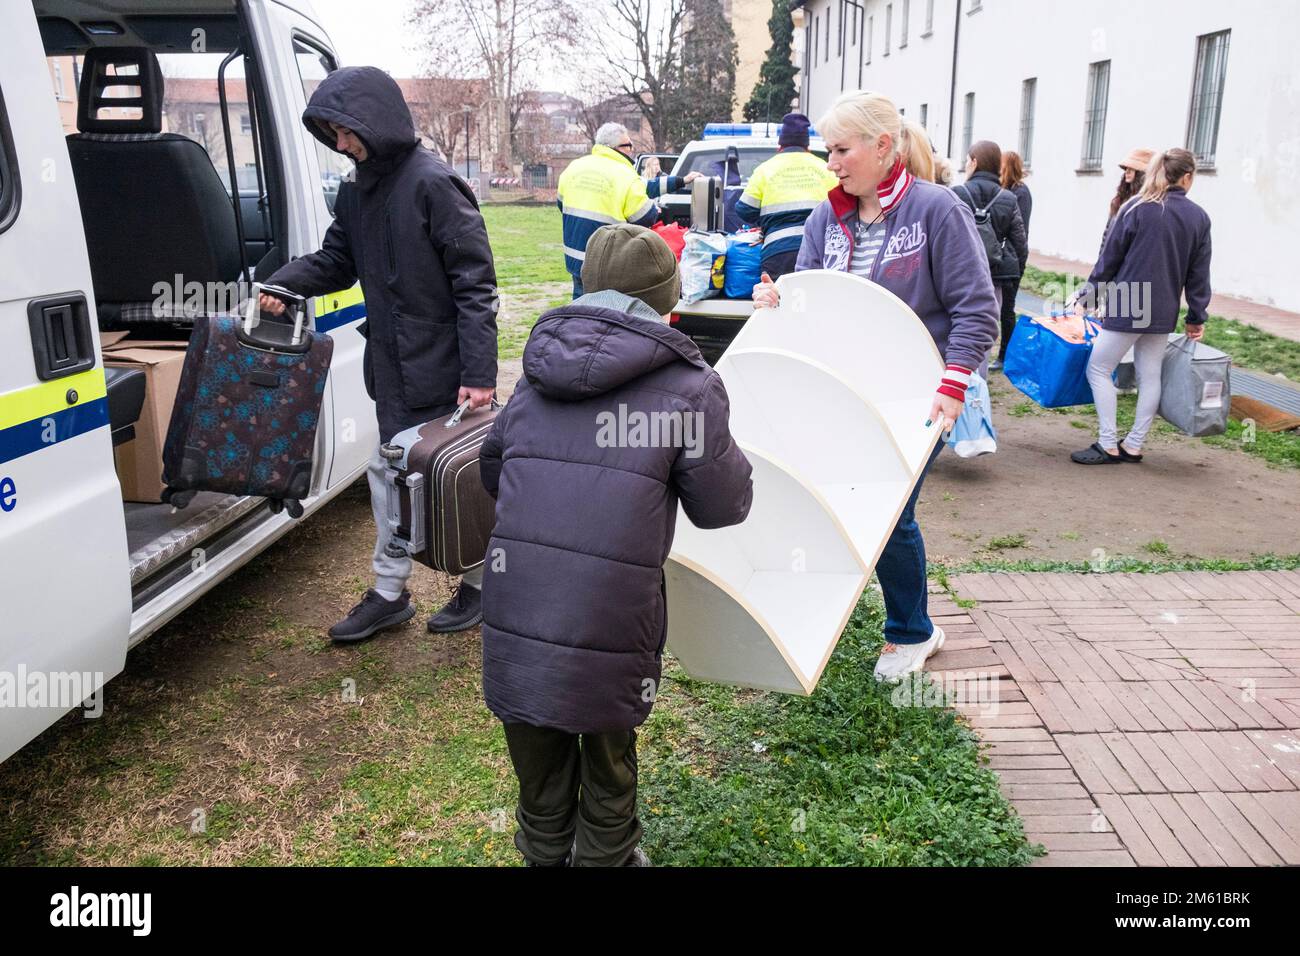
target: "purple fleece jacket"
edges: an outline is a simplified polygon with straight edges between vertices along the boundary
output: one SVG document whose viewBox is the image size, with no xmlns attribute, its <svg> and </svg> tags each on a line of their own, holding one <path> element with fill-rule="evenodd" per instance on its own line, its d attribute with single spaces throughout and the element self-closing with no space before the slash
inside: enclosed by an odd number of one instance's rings
<svg viewBox="0 0 1300 956">
<path fill-rule="evenodd" d="M 970 370 L 978 369 L 997 337 L 999 312 L 985 249 L 975 226 L 973 213 L 950 189 L 920 180 L 913 182 L 903 197 L 885 217 L 887 240 L 872 269 L 871 280 L 897 295 L 918 315 L 934 339 L 945 362 Z M 852 238 L 858 218 L 856 199 L 838 187 L 808 217 L 795 270 L 818 269 L 848 271 L 852 256 Z"/>
</svg>

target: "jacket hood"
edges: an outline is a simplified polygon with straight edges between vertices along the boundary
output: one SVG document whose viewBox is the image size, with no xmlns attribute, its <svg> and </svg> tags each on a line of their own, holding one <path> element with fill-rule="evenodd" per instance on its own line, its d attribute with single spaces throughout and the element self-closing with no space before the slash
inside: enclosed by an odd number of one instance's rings
<svg viewBox="0 0 1300 956">
<path fill-rule="evenodd" d="M 622 310 L 600 305 L 583 304 L 582 300 L 545 312 L 536 322 L 524 351 L 523 372 L 530 384 L 544 397 L 562 401 L 580 401 L 604 394 L 676 361 L 684 361 L 704 369 L 708 368 L 697 346 L 687 337 L 661 321 L 637 300 L 626 296 L 629 305 Z M 647 316 L 636 315 L 636 304 L 646 310 Z"/>
<path fill-rule="evenodd" d="M 312 94 L 302 118 L 305 126 L 317 139 L 336 151 L 336 141 L 324 124 L 331 121 L 352 129 L 364 142 L 371 156 L 363 166 L 375 159 L 382 160 L 394 158 L 418 144 L 412 116 L 396 81 L 381 69 L 368 67 L 343 67 L 329 74 Z"/>
</svg>

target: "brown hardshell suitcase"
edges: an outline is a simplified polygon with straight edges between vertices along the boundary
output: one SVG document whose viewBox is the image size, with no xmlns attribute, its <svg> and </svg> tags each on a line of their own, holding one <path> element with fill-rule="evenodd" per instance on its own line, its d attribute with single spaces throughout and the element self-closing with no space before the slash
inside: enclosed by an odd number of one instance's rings
<svg viewBox="0 0 1300 956">
<path fill-rule="evenodd" d="M 458 576 L 482 564 L 495 520 L 495 501 L 482 485 L 479 474 L 479 453 L 500 409 L 497 405 L 469 411 L 467 401 L 455 413 L 400 432 L 380 450 L 387 462 L 389 553 L 395 556 L 407 555 L 428 567 Z"/>
</svg>

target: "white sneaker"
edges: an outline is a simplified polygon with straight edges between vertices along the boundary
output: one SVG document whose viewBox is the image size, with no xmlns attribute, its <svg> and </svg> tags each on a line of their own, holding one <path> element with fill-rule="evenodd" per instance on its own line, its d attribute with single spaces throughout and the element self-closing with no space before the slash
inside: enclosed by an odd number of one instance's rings
<svg viewBox="0 0 1300 956">
<path fill-rule="evenodd" d="M 927 659 L 943 646 L 945 635 L 942 629 L 936 626 L 930 639 L 924 643 L 908 645 L 886 645 L 887 650 L 881 653 L 874 670 L 874 676 L 879 681 L 895 682 L 907 675 L 921 670 Z"/>
</svg>

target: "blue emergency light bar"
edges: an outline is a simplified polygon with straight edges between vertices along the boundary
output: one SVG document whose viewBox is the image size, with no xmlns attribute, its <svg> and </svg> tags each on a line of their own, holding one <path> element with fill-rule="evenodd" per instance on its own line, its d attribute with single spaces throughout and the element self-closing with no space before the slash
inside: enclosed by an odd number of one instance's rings
<svg viewBox="0 0 1300 956">
<path fill-rule="evenodd" d="M 716 122 L 706 124 L 703 133 L 704 139 L 725 137 L 734 138 L 763 138 L 776 139 L 780 136 L 781 123 L 726 123 Z M 814 129 L 810 127 L 809 134 L 813 138 L 818 135 Z"/>
</svg>

